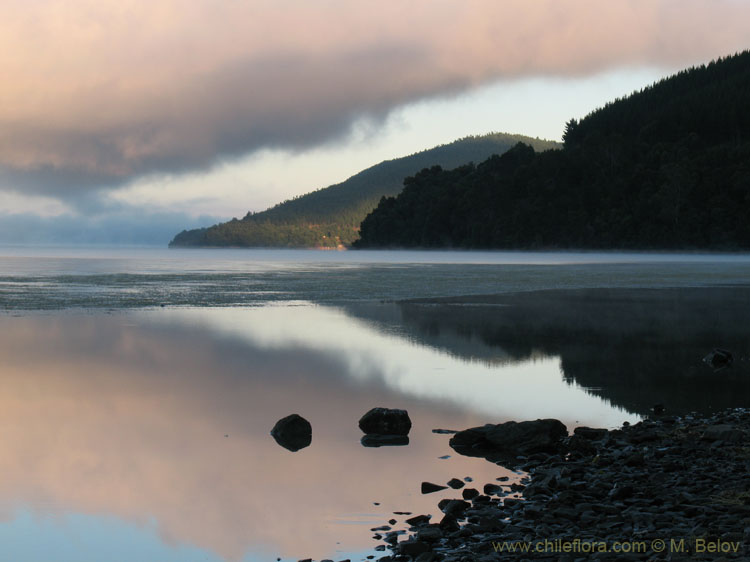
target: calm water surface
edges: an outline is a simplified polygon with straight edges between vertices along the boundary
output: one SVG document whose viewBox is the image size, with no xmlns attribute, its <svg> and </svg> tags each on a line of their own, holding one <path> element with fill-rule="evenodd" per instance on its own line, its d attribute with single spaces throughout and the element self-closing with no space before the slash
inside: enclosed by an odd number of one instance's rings
<svg viewBox="0 0 750 562">
<path fill-rule="evenodd" d="M 519 477 L 503 467 L 454 454 L 436 428 L 460 429 L 489 422 L 555 417 L 568 425 L 614 426 L 639 419 L 657 401 L 678 412 L 747 404 L 750 294 L 750 258 L 746 255 L 444 252 L 319 252 L 313 251 L 8 248 L 0 250 L 1 418 L 0 540 L 8 560 L 295 560 L 301 557 L 362 559 L 373 552 L 372 531 L 400 511 L 436 514 L 437 501 L 455 491 L 420 496 L 419 483 L 469 477 L 477 487 L 503 476 Z M 408 447 L 362 448 L 357 419 L 372 406 L 407 408 L 414 423 Z M 268 433 L 276 420 L 295 411 L 312 421 L 313 445 L 294 454 L 277 446 Z M 737 354 L 734 366 L 717 374 L 700 360 L 713 346 L 728 347 Z"/>
</svg>

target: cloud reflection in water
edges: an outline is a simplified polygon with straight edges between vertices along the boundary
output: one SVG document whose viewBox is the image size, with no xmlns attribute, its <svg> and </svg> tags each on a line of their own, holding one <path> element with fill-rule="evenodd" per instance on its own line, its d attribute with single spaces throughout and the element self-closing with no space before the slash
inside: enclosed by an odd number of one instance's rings
<svg viewBox="0 0 750 562">
<path fill-rule="evenodd" d="M 186 309 L 131 312 L 112 315 L 64 313 L 20 317 L 0 316 L 3 385 L 0 394 L 1 459 L 0 502 L 7 519 L 26 510 L 39 515 L 85 514 L 96 517 L 114 517 L 141 526 L 146 536 L 155 526 L 166 545 L 192 545 L 233 561 L 252 551 L 282 556 L 328 556 L 371 547 L 368 528 L 382 524 L 394 510 L 433 512 L 440 495 L 419 496 L 420 481 L 444 482 L 453 477 L 473 476 L 480 486 L 507 472 L 480 459 L 436 459 L 450 452 L 446 436 L 429 432 L 436 427 L 462 428 L 486 422 L 554 415 L 571 424 L 576 404 L 588 406 L 593 416 L 625 416 L 604 402 L 563 383 L 556 359 L 539 360 L 516 372 L 468 362 L 379 331 L 334 309 L 302 305 L 236 309 Z M 409 447 L 369 449 L 360 446 L 357 419 L 373 405 L 408 409 L 414 424 Z M 313 423 L 313 445 L 294 454 L 279 447 L 268 434 L 276 420 L 295 411 Z M 533 398 L 551 384 L 555 398 Z M 551 402 L 562 406 L 559 411 L 547 412 Z M 126 552 L 131 544 L 109 545 Z"/>
</svg>

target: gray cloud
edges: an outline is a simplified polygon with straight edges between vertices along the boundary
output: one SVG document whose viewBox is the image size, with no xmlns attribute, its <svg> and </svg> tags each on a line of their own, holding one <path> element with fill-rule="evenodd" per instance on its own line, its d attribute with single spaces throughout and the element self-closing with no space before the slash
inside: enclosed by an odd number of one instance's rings
<svg viewBox="0 0 750 562">
<path fill-rule="evenodd" d="M 750 33 L 750 4 L 728 0 L 636 0 L 625 3 L 543 0 L 536 2 L 469 0 L 464 2 L 367 4 L 334 1 L 323 4 L 298 1 L 216 3 L 200 0 L 187 4 L 173 0 L 156 0 L 147 11 L 140 2 L 122 0 L 117 9 L 79 1 L 43 0 L 32 3 L 13 0 L 0 42 L 0 70 L 9 78 L 0 95 L 0 189 L 74 199 L 89 191 L 116 187 L 148 174 L 194 171 L 266 147 L 304 148 L 343 135 L 356 119 L 366 116 L 377 122 L 395 107 L 417 99 L 459 91 L 493 79 L 542 75 L 575 76 L 626 65 L 657 64 L 673 67 L 699 62 L 743 48 Z"/>
</svg>

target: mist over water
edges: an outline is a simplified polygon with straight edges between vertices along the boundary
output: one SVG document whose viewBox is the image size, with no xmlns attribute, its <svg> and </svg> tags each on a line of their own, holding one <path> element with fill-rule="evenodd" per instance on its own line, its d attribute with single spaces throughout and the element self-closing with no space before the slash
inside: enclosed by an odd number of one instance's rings
<svg viewBox="0 0 750 562">
<path fill-rule="evenodd" d="M 158 306 L 251 306 L 278 301 L 303 301 L 325 303 L 486 294 L 553 289 L 607 287 L 671 287 L 745 284 L 750 277 L 750 256 L 743 254 L 691 254 L 569 253 L 401 251 L 230 250 L 189 250 L 89 248 L 73 249 L 62 248 L 30 249 L 20 247 L 0 249 L 0 306 L 7 310 L 41 310 L 79 308 L 138 308 Z"/>
<path fill-rule="evenodd" d="M 436 502 L 456 491 L 421 496 L 419 483 L 470 477 L 475 487 L 515 473 L 480 459 L 459 457 L 433 428 L 461 429 L 489 422 L 556 417 L 571 430 L 578 425 L 614 427 L 647 414 L 654 403 L 663 402 L 672 413 L 743 405 L 750 379 L 747 319 L 750 309 L 750 259 L 747 255 L 478 252 L 341 252 L 262 250 L 42 249 L 6 248 L 0 252 L 0 353 L 3 381 L 0 397 L 1 454 L 4 478 L 0 482 L 0 537 L 15 560 L 263 560 L 313 558 L 361 559 L 372 552 L 371 528 L 382 525 L 400 511 L 437 514 Z M 408 409 L 413 423 L 408 447 L 362 448 L 359 417 L 375 405 Z M 275 421 L 293 412 L 305 416 L 313 426 L 312 445 L 294 454 L 278 446 L 268 434 Z M 731 368 L 717 373 L 700 360 L 714 346 L 731 348 L 737 358 Z"/>
</svg>

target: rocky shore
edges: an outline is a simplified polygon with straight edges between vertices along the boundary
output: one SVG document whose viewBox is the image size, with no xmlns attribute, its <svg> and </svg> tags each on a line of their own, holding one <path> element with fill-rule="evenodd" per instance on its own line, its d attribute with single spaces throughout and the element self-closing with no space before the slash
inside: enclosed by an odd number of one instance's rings
<svg viewBox="0 0 750 562">
<path fill-rule="evenodd" d="M 456 498 L 440 500 L 441 520 L 419 515 L 407 518 L 408 532 L 391 524 L 377 529 L 378 550 L 391 553 L 380 558 L 381 562 L 414 561 L 554 560 L 565 561 L 604 560 L 750 560 L 750 409 L 733 409 L 710 415 L 658 416 L 615 430 L 580 428 L 544 446 L 509 459 L 507 450 L 494 452 L 507 458 L 497 463 L 507 467 L 509 462 L 527 474 L 520 483 L 495 482 L 473 487 L 447 483 L 456 490 Z M 492 458 L 492 445 L 484 440 L 476 455 Z M 466 447 L 466 432 L 460 432 L 452 441 Z M 496 425 L 472 430 L 500 431 Z"/>
</svg>

